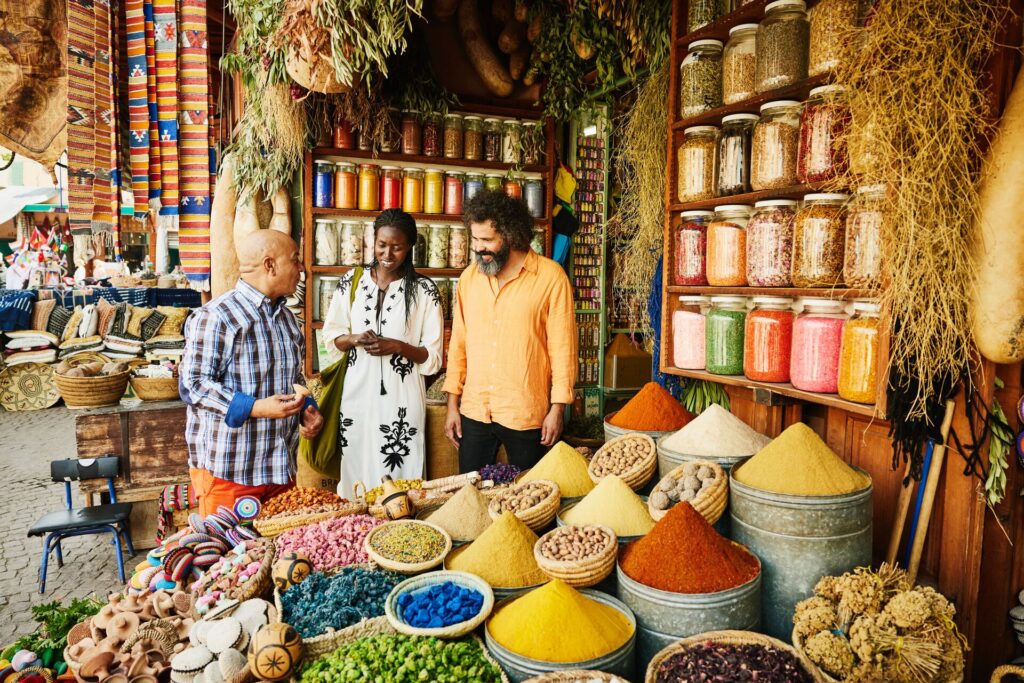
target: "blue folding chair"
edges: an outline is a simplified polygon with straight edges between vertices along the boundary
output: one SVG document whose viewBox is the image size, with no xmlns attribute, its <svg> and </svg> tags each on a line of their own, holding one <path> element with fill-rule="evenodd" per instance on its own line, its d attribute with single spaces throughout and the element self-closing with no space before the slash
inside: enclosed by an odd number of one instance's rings
<svg viewBox="0 0 1024 683">
<path fill-rule="evenodd" d="M 65 510 L 49 513 L 36 522 L 28 531 L 28 537 L 45 536 L 39 576 L 39 592 L 44 593 L 49 554 L 55 551 L 58 567 L 63 567 L 61 541 L 68 537 L 109 533 L 113 534 L 119 580 L 125 582 L 124 560 L 122 556 L 122 537 L 130 557 L 135 555 L 129 532 L 129 519 L 132 508 L 132 503 L 117 503 L 113 481 L 119 472 L 119 457 L 107 456 L 93 459 L 65 459 L 50 462 L 51 478 L 54 482 L 63 482 L 65 489 Z M 72 506 L 71 482 L 97 479 L 106 478 L 111 503 L 75 509 Z"/>
</svg>

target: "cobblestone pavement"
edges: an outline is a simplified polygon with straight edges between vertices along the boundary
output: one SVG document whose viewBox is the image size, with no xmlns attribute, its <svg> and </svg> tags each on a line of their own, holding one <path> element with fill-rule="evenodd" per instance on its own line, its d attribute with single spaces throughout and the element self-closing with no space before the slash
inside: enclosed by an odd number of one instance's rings
<svg viewBox="0 0 1024 683">
<path fill-rule="evenodd" d="M 27 531 L 33 522 L 47 512 L 61 509 L 63 502 L 63 489 L 49 480 L 49 461 L 75 456 L 74 413 L 61 406 L 39 411 L 20 413 L 0 412 L 0 647 L 33 629 L 30 609 L 32 605 L 57 599 L 86 596 L 93 593 L 102 596 L 119 588 L 113 550 L 109 535 L 70 538 L 62 543 L 65 566 L 58 569 L 55 558 L 51 555 L 45 595 L 38 594 L 38 570 L 41 557 L 42 539 L 27 537 Z M 74 491 L 75 505 L 82 505 L 81 497 Z M 136 562 L 128 561 L 129 570 Z"/>
</svg>

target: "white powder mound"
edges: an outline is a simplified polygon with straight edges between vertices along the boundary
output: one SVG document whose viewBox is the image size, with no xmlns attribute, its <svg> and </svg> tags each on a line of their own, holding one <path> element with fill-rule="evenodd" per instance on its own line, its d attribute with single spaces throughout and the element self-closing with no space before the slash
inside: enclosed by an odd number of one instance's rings
<svg viewBox="0 0 1024 683">
<path fill-rule="evenodd" d="M 757 432 L 731 413 L 717 404 L 713 402 L 707 409 L 680 430 L 663 438 L 660 443 L 665 449 L 682 454 L 714 457 L 749 456 L 759 451 L 772 440 L 768 437 Z"/>
</svg>

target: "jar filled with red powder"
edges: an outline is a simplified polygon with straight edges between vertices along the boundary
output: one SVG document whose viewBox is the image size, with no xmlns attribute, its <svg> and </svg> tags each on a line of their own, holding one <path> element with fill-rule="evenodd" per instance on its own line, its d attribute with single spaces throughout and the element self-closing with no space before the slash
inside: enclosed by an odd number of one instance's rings
<svg viewBox="0 0 1024 683">
<path fill-rule="evenodd" d="M 444 206 L 444 213 L 448 215 L 461 215 L 463 210 L 463 174 L 456 172 L 448 172 L 445 177 Z"/>
<path fill-rule="evenodd" d="M 335 148 L 349 150 L 355 148 L 355 136 L 351 124 L 343 118 L 339 117 L 335 121 L 333 131 L 333 143 Z"/>
<path fill-rule="evenodd" d="M 789 382 L 793 325 L 795 316 L 793 309 L 793 300 L 785 297 L 755 297 L 753 301 L 754 309 L 747 315 L 744 339 L 745 346 L 744 359 L 744 373 L 747 378 L 756 381 L 783 383 Z"/>
<path fill-rule="evenodd" d="M 381 205 L 382 210 L 397 208 L 402 208 L 402 170 L 394 166 L 383 166 L 381 169 L 381 187 L 380 191 Z"/>
<path fill-rule="evenodd" d="M 848 161 L 844 141 L 845 131 L 849 124 L 849 112 L 842 99 L 845 89 L 839 85 L 828 85 L 813 88 L 800 116 L 800 136 L 797 171 L 797 177 L 800 183 L 814 183 L 827 181 L 845 174 L 848 168 Z"/>
<path fill-rule="evenodd" d="M 715 214 L 710 211 L 684 211 L 679 216 L 679 222 L 672 234 L 672 255 L 671 284 L 679 286 L 704 286 L 708 284 L 706 273 L 707 241 L 707 227 Z"/>
<path fill-rule="evenodd" d="M 790 370 L 790 381 L 796 389 L 818 393 L 838 393 L 838 375 L 843 327 L 847 319 L 843 302 L 816 298 L 803 299 L 803 310 L 796 318 L 793 324 L 793 331 Z"/>
</svg>

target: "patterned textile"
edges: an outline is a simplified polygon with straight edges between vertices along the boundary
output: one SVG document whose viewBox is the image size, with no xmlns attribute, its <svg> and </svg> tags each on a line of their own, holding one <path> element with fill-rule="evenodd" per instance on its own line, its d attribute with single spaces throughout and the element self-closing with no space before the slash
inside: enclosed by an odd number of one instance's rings
<svg viewBox="0 0 1024 683">
<path fill-rule="evenodd" d="M 78 337 L 78 330 L 82 321 L 83 313 L 82 309 L 79 307 L 74 310 L 68 322 L 65 327 L 64 331 L 60 338 L 62 342 Z"/>
<path fill-rule="evenodd" d="M 154 19 L 156 82 L 161 165 L 161 215 L 177 215 L 179 198 L 178 175 L 178 128 L 177 111 L 178 107 L 177 92 L 177 22 L 175 0 L 152 0 Z"/>
<path fill-rule="evenodd" d="M 54 335 L 59 339 L 63 336 L 63 333 L 72 315 L 71 311 L 61 306 L 57 306 L 52 312 L 48 321 L 46 331 Z"/>
<path fill-rule="evenodd" d="M 94 233 L 116 231 L 118 223 L 118 197 L 116 177 L 119 166 L 117 152 L 117 123 L 115 105 L 115 91 L 116 83 L 112 53 L 114 31 L 110 0 L 92 0 L 95 18 L 94 29 L 95 42 L 94 83 L 95 178 L 93 186 L 93 201 L 92 229 Z"/>
<path fill-rule="evenodd" d="M 150 127 L 148 97 L 148 73 L 146 49 L 146 26 L 143 0 L 126 0 L 125 5 L 127 38 L 129 139 L 131 173 L 135 215 L 142 218 L 148 213 L 149 197 Z"/>
<path fill-rule="evenodd" d="M 30 340 L 33 344 L 45 346 L 50 344 L 55 346 L 60 342 L 57 336 L 46 331 L 25 329 L 27 330 L 21 330 L 9 331 L 5 333 L 8 338 L 22 340 Z"/>
<path fill-rule="evenodd" d="M 154 310 L 141 307 L 130 306 L 128 320 L 125 330 L 128 334 L 137 337 L 142 337 L 141 326 L 155 311 Z"/>
<path fill-rule="evenodd" d="M 181 335 L 186 319 L 190 312 L 188 309 L 163 306 L 158 306 L 157 311 L 167 317 L 157 332 L 159 336 L 172 335 Z"/>
<path fill-rule="evenodd" d="M 138 287 L 132 288 L 92 287 L 92 288 L 58 291 L 53 291 L 52 296 L 60 306 L 72 307 L 76 304 L 95 303 L 102 297 L 113 303 L 123 302 L 138 306 L 145 306 L 153 308 L 159 306 L 196 308 L 202 305 L 199 292 L 189 289 L 167 289 Z"/>
<path fill-rule="evenodd" d="M 149 119 L 149 178 L 148 183 L 150 200 L 154 200 L 158 208 L 161 194 L 161 155 L 158 119 L 157 82 L 154 18 L 152 0 L 145 0 L 143 5 L 147 74 L 147 103 Z"/>
<path fill-rule="evenodd" d="M 115 313 L 109 330 L 108 331 L 108 336 L 118 336 L 124 334 L 130 313 L 129 308 L 129 304 L 123 303 L 118 303 L 115 308 Z"/>
<path fill-rule="evenodd" d="M 49 319 L 52 312 L 56 305 L 56 301 L 52 299 L 37 301 L 34 306 L 32 315 L 31 324 L 32 329 L 37 330 L 46 330 Z"/>
<path fill-rule="evenodd" d="M 92 0 L 68 0 L 68 154 L 69 202 L 69 223 L 73 234 L 91 234 L 93 187 L 95 175 L 95 90 L 94 86 L 95 70 L 95 29 L 96 21 Z"/>
<path fill-rule="evenodd" d="M 0 331 L 22 330 L 28 327 L 31 321 L 33 306 L 36 299 L 36 293 L 31 290 L 6 290 L 0 297 Z"/>
<path fill-rule="evenodd" d="M 182 399 L 188 404 L 186 432 L 190 467 L 209 471 L 214 477 L 249 486 L 290 483 L 294 478 L 296 470 L 295 454 L 298 443 L 298 415 L 283 419 L 267 420 L 247 419 L 234 429 L 226 421 L 230 407 L 278 393 L 293 393 L 293 383 L 304 382 L 302 371 L 305 344 L 302 331 L 293 314 L 281 303 L 276 304 L 243 280 L 232 290 L 194 313 L 186 325 L 186 350 L 179 369 Z"/>
<path fill-rule="evenodd" d="M 104 298 L 99 298 L 96 304 L 98 319 L 97 333 L 101 336 L 106 336 L 112 323 L 116 309 L 114 305 Z"/>
<path fill-rule="evenodd" d="M 188 484 L 166 486 L 161 493 L 160 502 L 160 511 L 156 536 L 157 543 L 162 542 L 167 536 L 174 533 L 173 522 L 173 511 L 183 511 L 199 506 L 193 487 Z"/>
<path fill-rule="evenodd" d="M 101 338 L 97 335 L 86 337 L 73 337 L 62 342 L 59 346 L 60 351 L 69 351 L 77 353 L 87 350 L 93 350 L 95 346 L 102 347 L 103 343 Z"/>
<path fill-rule="evenodd" d="M 24 363 L 51 363 L 55 361 L 57 356 L 57 351 L 51 348 L 39 350 L 23 351 L 7 355 L 4 359 L 5 365 L 12 366 Z"/>
<path fill-rule="evenodd" d="M 148 340 L 156 335 L 166 318 L 162 313 L 154 310 L 140 325 L 140 337 L 144 340 Z"/>
</svg>

